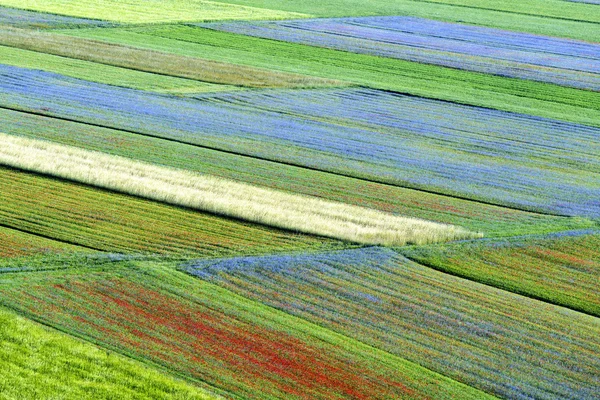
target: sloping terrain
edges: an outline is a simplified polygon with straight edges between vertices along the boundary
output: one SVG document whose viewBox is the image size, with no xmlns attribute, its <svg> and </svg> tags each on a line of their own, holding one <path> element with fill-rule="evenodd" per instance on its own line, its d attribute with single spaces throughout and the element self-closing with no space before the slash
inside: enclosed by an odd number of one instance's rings
<svg viewBox="0 0 600 400">
<path fill-rule="evenodd" d="M 600 399 L 600 263 L 600 6 L 596 0 L 371 0 L 192 0 L 0 0 L 0 368 L 0 400 L 143 399 Z"/>
</svg>

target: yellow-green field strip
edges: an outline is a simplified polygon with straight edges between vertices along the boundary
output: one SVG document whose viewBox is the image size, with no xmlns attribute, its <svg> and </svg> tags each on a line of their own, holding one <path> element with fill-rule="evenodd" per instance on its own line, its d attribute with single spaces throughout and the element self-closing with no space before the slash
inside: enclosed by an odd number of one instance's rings
<svg viewBox="0 0 600 400">
<path fill-rule="evenodd" d="M 86 398 L 121 399 L 125 400 L 149 398 L 167 400 L 203 400 L 220 398 L 196 386 L 118 354 L 101 349 L 93 344 L 79 340 L 19 316 L 10 311 L 0 308 L 0 347 L 2 351 L 0 359 L 0 399 L 81 399 Z"/>
<path fill-rule="evenodd" d="M 309 17 L 305 14 L 230 4 L 204 0 L 156 0 L 134 1 L 106 0 L 101 1 L 93 0 L 46 0 L 42 1 L 34 0 L 1 0 L 0 5 L 30 10 L 64 15 L 126 23 L 153 23 L 222 20 L 285 19 Z"/>
<path fill-rule="evenodd" d="M 285 229 L 366 244 L 402 245 L 408 243 L 421 244 L 476 237 L 480 235 L 459 227 L 399 216 L 370 209 L 257 187 L 224 179 L 196 174 L 186 171 L 156 166 L 123 158 L 42 141 L 0 134 L 3 146 L 0 150 L 0 164 L 50 175 L 167 203 L 191 208 Z"/>
</svg>

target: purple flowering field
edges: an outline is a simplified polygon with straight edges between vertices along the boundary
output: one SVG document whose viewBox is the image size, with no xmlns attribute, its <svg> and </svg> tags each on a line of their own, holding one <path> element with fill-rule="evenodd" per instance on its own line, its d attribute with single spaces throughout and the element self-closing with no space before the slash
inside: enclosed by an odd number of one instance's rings
<svg viewBox="0 0 600 400">
<path fill-rule="evenodd" d="M 537 35 L 409 17 L 372 17 L 241 23 L 213 23 L 199 25 L 212 29 L 253 36 L 360 53 L 432 64 L 515 78 L 534 80 L 596 91 L 600 90 L 600 45 L 581 41 L 548 37 Z"/>
<path fill-rule="evenodd" d="M 190 99 L 154 94 L 84 81 L 49 73 L 7 66 L 0 66 L 0 105 L 158 137 L 383 182 L 485 201 L 496 204 L 569 216 L 600 217 L 600 187 L 597 183 L 600 170 L 600 129 L 576 124 L 505 112 L 461 105 L 364 88 L 313 90 L 263 90 L 197 95 Z"/>
</svg>

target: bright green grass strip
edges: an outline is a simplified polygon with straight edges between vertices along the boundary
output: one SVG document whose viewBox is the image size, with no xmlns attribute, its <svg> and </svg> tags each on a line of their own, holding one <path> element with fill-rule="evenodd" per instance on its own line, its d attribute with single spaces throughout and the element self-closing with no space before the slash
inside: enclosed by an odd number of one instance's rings
<svg viewBox="0 0 600 400">
<path fill-rule="evenodd" d="M 65 33 L 73 35 L 189 56 L 202 57 L 223 62 L 240 64 L 345 81 L 378 89 L 389 90 L 420 96 L 568 121 L 596 126 L 600 126 L 598 115 L 600 111 L 600 97 L 597 93 L 549 84 L 495 76 L 405 61 L 351 53 L 303 45 L 249 37 L 194 27 L 176 26 L 157 26 L 134 30 L 120 29 L 84 29 Z"/>
<path fill-rule="evenodd" d="M 4 46 L 0 46 L 0 63 L 20 67 L 47 71 L 94 82 L 136 89 L 175 94 L 183 94 L 213 92 L 238 89 L 234 86 L 213 84 L 187 79 L 155 74 L 70 58 Z"/>
<path fill-rule="evenodd" d="M 235 5 L 205 0 L 133 0 L 129 1 L 113 0 L 46 0 L 42 1 L 34 0 L 0 0 L 0 5 L 77 17 L 90 18 L 127 23 L 157 23 L 191 21 L 269 19 L 286 19 L 306 17 L 302 14 Z"/>
<path fill-rule="evenodd" d="M 600 272 L 600 231 L 584 231 L 582 232 L 567 232 L 555 235 L 511 238 L 500 240 L 487 240 L 463 242 L 450 245 L 417 247 L 401 249 L 400 252 L 414 260 L 437 269 L 518 293 L 600 317 L 600 288 L 597 283 Z"/>
<path fill-rule="evenodd" d="M 600 22 L 600 14 L 596 5 L 571 3 L 563 0 L 534 0 L 522 1 L 506 0 L 500 1 L 478 0 L 441 0 L 423 1 L 401 0 L 333 0 L 329 1 L 309 0 L 222 0 L 227 3 L 314 14 L 319 17 L 339 17 L 385 15 L 406 15 L 452 22 L 457 22 L 523 32 L 590 41 L 600 42 L 600 30 L 595 22 Z M 470 5 L 476 7 L 483 7 L 484 9 L 451 5 L 451 3 Z M 526 15 L 496 10 L 506 10 L 525 13 Z M 557 18 L 546 18 L 552 16 Z"/>
<path fill-rule="evenodd" d="M 200 380 L 246 398 L 302 398 L 341 399 L 345 398 L 402 399 L 448 398 L 477 399 L 494 398 L 489 395 L 386 352 L 379 350 L 348 337 L 237 295 L 232 292 L 174 270 L 172 265 L 148 262 L 129 262 L 114 266 L 110 272 L 84 268 L 65 271 L 0 275 L 0 300 L 5 304 L 32 318 L 135 358 L 161 365 L 178 375 L 193 381 Z"/>
<path fill-rule="evenodd" d="M 488 236 L 502 236 L 541 233 L 588 228 L 594 225 L 592 221 L 579 218 L 568 218 L 537 214 L 448 197 L 399 187 L 390 186 L 313 170 L 261 160 L 130 133 L 14 111 L 0 109 L 0 118 L 3 122 L 3 129 L 10 134 L 33 138 L 49 140 L 58 143 L 130 158 L 152 163 L 236 180 L 255 185 L 347 203 L 413 217 L 461 226 L 476 232 L 483 232 Z"/>
<path fill-rule="evenodd" d="M 0 226 L 0 259 L 3 257 L 22 257 L 37 254 L 57 253 L 68 252 L 85 252 L 87 249 L 38 236 L 3 227 Z"/>
<path fill-rule="evenodd" d="M 216 256 L 223 254 L 261 254 L 284 251 L 298 251 L 323 248 L 341 248 L 349 245 L 334 240 L 290 233 L 175 207 L 66 182 L 42 177 L 9 169 L 0 168 L 0 220 L 6 226 L 97 250 L 115 252 Z"/>
<path fill-rule="evenodd" d="M 0 307 L 0 385 L 0 398 L 8 400 L 45 399 L 182 399 L 212 399 L 217 397 L 202 389 L 117 354 L 100 349 L 96 346 L 73 338 L 67 335 L 33 322 Z"/>
</svg>

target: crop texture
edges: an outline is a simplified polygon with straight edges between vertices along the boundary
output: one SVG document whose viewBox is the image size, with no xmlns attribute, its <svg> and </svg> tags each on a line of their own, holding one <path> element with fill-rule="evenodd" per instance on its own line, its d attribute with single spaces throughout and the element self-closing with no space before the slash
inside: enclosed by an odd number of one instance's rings
<svg viewBox="0 0 600 400">
<path fill-rule="evenodd" d="M 246 35 L 304 44 L 384 57 L 401 59 L 515 78 L 528 79 L 591 90 L 600 90 L 600 45 L 581 41 L 568 40 L 480 27 L 434 21 L 411 17 L 365 17 L 359 18 L 299 20 L 268 22 L 242 23 L 215 23 L 200 25 L 208 28 Z"/>
<path fill-rule="evenodd" d="M 214 177 L 161 167 L 124 158 L 41 141 L 0 134 L 4 146 L 0 151 L 0 164 L 70 180 L 180 206 L 284 229 L 318 235 L 353 242 L 371 244 L 403 245 L 408 243 L 420 244 L 476 237 L 480 235 L 455 227 L 412 218 L 407 218 L 369 209 L 271 190 Z"/>
<path fill-rule="evenodd" d="M 118 28 L 67 30 L 64 34 L 183 55 L 297 74 L 309 75 L 352 83 L 358 85 L 413 95 L 490 108 L 591 125 L 600 126 L 597 116 L 600 109 L 600 98 L 593 92 L 545 83 L 498 76 L 375 56 L 258 38 L 188 26 L 161 26 L 122 29 Z"/>
<path fill-rule="evenodd" d="M 372 182 L 346 176 L 268 161 L 146 136 L 69 121 L 4 109 L 0 109 L 0 117 L 3 121 L 3 130 L 9 134 L 37 139 L 45 139 L 53 142 L 125 157 L 146 162 L 220 177 L 259 186 L 341 202 L 401 215 L 461 226 L 475 232 L 485 232 L 485 237 L 540 233 L 587 228 L 593 227 L 595 222 L 580 218 L 568 218 L 539 214 L 449 197 L 426 192 Z"/>
<path fill-rule="evenodd" d="M 241 257 L 232 259 L 199 261 L 186 267 L 187 272 L 241 294 L 401 356 L 473 386 L 504 398 L 535 398 L 544 399 L 593 397 L 600 382 L 598 375 L 600 347 L 596 340 L 600 330 L 600 321 L 596 318 L 441 273 L 412 262 L 388 249 L 367 248 L 321 254 L 287 256 Z"/>
<path fill-rule="evenodd" d="M 61 242 L 12 229 L 0 226 L 0 257 L 4 258 L 9 257 L 22 257 L 32 255 L 47 254 L 65 252 L 80 252 L 86 250 L 77 246 L 66 244 Z"/>
<path fill-rule="evenodd" d="M 27 316 L 133 357 L 163 366 L 173 373 L 192 381 L 203 382 L 245 398 L 382 399 L 417 399 L 455 397 L 469 399 L 490 398 L 483 393 L 414 364 L 340 335 L 249 300 L 161 265 L 144 263 L 126 263 L 116 267 L 109 273 L 83 269 L 69 273 L 44 272 L 22 276 L 14 274 L 0 275 L 0 301 Z"/>
<path fill-rule="evenodd" d="M 41 2 L 34 0 L 1 0 L 0 4 L 19 8 L 78 17 L 129 23 L 155 23 L 162 22 L 195 21 L 238 19 L 270 19 L 302 17 L 302 14 L 242 6 L 238 6 L 225 3 L 203 0 L 137 0 L 133 1 L 105 0 L 101 2 L 93 0 L 45 0 Z"/>
<path fill-rule="evenodd" d="M 600 289 L 598 285 L 598 276 L 600 272 L 600 232 L 592 229 L 582 231 L 569 231 L 543 236 L 530 236 L 509 238 L 502 240 L 487 240 L 457 243 L 450 246 L 409 248 L 400 250 L 403 254 L 419 262 L 439 270 L 451 273 L 574 309 L 600 317 Z"/>
<path fill-rule="evenodd" d="M 54 180 L 23 172 L 0 168 L 0 216 L 5 226 L 97 250 L 115 252 L 170 254 L 195 254 L 207 256 L 216 256 L 223 254 L 269 253 L 274 251 L 297 250 L 314 248 L 348 246 L 346 244 L 331 240 L 289 233 L 144 200 L 129 196 L 112 193 L 63 181 Z"/>
<path fill-rule="evenodd" d="M 598 177 L 600 170 L 600 128 L 425 99 L 362 88 L 294 91 L 245 91 L 197 96 L 193 99 L 169 97 L 66 78 L 55 74 L 4 66 L 0 70 L 0 105 L 27 111 L 42 113 L 207 147 L 363 178 L 529 210 L 569 216 L 598 217 L 600 213 Z"/>
<path fill-rule="evenodd" d="M 341 85 L 339 81 L 323 79 L 295 74 L 285 73 L 222 62 L 218 62 L 194 57 L 179 56 L 162 52 L 137 49 L 126 46 L 116 46 L 105 43 L 45 32 L 10 28 L 2 28 L 0 32 L 0 44 L 32 51 L 51 54 L 67 58 L 105 64 L 133 70 L 127 74 L 132 74 L 137 71 L 141 71 L 217 84 L 227 84 L 250 87 L 311 87 Z M 119 79 L 112 82 L 118 85 Z"/>
</svg>

